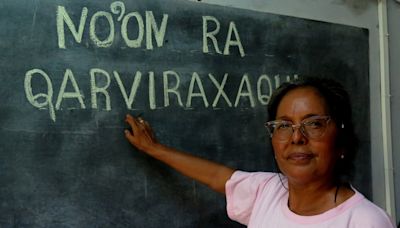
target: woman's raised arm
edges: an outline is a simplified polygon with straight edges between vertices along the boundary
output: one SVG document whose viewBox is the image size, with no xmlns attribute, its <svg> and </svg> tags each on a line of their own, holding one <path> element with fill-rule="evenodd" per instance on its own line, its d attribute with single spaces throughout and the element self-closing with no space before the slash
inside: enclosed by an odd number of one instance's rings
<svg viewBox="0 0 400 228">
<path fill-rule="evenodd" d="M 184 175 L 202 183 L 206 185 L 215 191 L 222 193 L 225 193 L 225 185 L 233 173 L 234 170 L 224 165 L 185 153 L 158 143 L 149 124 L 141 118 L 135 118 L 128 114 L 125 120 L 131 127 L 133 131 L 125 130 L 125 136 L 130 143 L 138 149 L 170 166 L 171 167 Z"/>
</svg>

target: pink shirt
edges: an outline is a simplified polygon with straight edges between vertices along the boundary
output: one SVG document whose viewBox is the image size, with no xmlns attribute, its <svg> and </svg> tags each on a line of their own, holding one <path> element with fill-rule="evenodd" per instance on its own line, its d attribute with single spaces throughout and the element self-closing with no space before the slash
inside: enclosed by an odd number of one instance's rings
<svg viewBox="0 0 400 228">
<path fill-rule="evenodd" d="M 283 187 L 278 175 L 274 173 L 259 172 L 251 173 L 236 171 L 226 185 L 227 209 L 228 217 L 251 228 L 277 227 L 279 228 L 296 227 L 319 228 L 323 227 L 342 228 L 346 227 L 351 228 L 393 228 L 395 227 L 386 213 L 380 208 L 368 200 L 360 193 L 354 189 L 355 193 L 352 197 L 336 207 L 321 214 L 312 216 L 301 216 L 290 211 L 287 205 L 288 199 L 288 191 Z M 287 181 L 285 177 L 281 174 L 282 182 L 286 185 Z"/>
</svg>

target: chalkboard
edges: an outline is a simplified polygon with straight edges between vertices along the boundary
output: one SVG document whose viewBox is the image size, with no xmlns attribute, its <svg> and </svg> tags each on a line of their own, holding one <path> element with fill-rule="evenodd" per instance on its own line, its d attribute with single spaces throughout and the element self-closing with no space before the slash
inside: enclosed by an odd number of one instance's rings
<svg viewBox="0 0 400 228">
<path fill-rule="evenodd" d="M 266 107 L 272 91 L 283 82 L 307 75 L 334 78 L 342 82 L 351 94 L 357 131 L 361 141 L 360 152 L 357 157 L 355 186 L 367 196 L 371 196 L 370 150 L 368 29 L 204 4 L 190 1 L 154 0 L 121 1 L 3 0 L 0 4 L 0 141 L 0 227 L 243 227 L 227 218 L 224 197 L 185 177 L 131 147 L 124 138 L 123 130 L 127 127 L 123 120 L 126 113 L 140 114 L 153 125 L 160 142 L 236 168 L 251 171 L 274 171 L 271 148 L 263 124 L 267 117 Z"/>
</svg>

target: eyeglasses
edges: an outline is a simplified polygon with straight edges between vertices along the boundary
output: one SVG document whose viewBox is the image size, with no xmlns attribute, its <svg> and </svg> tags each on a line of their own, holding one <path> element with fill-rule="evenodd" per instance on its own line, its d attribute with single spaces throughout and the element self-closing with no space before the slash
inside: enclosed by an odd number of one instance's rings
<svg viewBox="0 0 400 228">
<path fill-rule="evenodd" d="M 295 125 L 290 121 L 282 120 L 278 120 L 270 121 L 265 123 L 265 127 L 267 127 L 271 137 L 280 142 L 288 142 L 294 133 L 295 129 L 299 128 L 301 133 L 306 137 L 310 139 L 317 139 L 322 137 L 326 131 L 328 124 L 331 119 L 329 116 L 313 116 L 303 120 L 300 124 Z"/>
</svg>

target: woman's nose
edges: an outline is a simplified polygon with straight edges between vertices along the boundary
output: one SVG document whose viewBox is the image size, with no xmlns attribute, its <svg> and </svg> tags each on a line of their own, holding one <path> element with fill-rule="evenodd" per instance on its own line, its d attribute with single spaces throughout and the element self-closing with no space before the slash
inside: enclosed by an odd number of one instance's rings
<svg viewBox="0 0 400 228">
<path fill-rule="evenodd" d="M 295 127 L 293 127 L 292 140 L 292 144 L 298 144 L 302 145 L 306 143 L 308 139 L 307 138 L 301 129 L 301 127 L 299 126 Z"/>
</svg>

